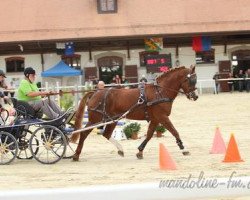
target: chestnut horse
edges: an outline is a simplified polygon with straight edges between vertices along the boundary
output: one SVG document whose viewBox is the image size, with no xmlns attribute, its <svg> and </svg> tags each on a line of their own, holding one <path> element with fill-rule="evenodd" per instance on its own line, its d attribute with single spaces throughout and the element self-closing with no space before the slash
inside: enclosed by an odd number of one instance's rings
<svg viewBox="0 0 250 200">
<path fill-rule="evenodd" d="M 106 122 L 111 122 L 105 128 L 103 135 L 106 138 L 116 146 L 118 150 L 118 154 L 122 156 L 124 155 L 122 147 L 118 142 L 111 137 L 111 135 L 119 119 L 125 117 L 134 120 L 147 120 L 149 123 L 146 139 L 141 144 L 138 148 L 139 152 L 136 154 L 138 159 L 143 159 L 143 151 L 147 143 L 152 137 L 156 127 L 159 123 L 166 127 L 166 128 L 175 138 L 177 144 L 182 151 L 183 155 L 187 155 L 190 153 L 185 149 L 179 134 L 171 122 L 169 116 L 171 113 L 172 104 L 178 93 L 183 93 L 191 100 L 195 100 L 199 97 L 195 93 L 196 88 L 195 87 L 197 80 L 195 71 L 195 67 L 191 66 L 190 68 L 181 67 L 172 69 L 167 72 L 165 72 L 158 76 L 155 83 L 142 84 L 137 88 L 130 89 L 116 88 L 109 88 L 87 93 L 82 99 L 76 114 L 75 130 L 81 129 L 85 106 L 87 103 L 88 109 L 89 120 L 85 128 L 87 127 Z M 80 138 L 73 160 L 78 161 L 83 145 L 84 141 L 87 137 L 93 128 L 92 129 L 80 131 L 72 136 L 73 141 L 78 139 L 79 134 L 80 134 Z"/>
</svg>

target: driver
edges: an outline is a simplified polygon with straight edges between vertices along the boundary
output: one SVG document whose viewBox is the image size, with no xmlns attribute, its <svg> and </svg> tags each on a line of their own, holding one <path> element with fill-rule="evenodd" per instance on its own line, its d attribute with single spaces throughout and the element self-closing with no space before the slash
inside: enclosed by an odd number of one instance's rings
<svg viewBox="0 0 250 200">
<path fill-rule="evenodd" d="M 40 111 L 41 110 L 48 118 L 53 119 L 57 118 L 61 115 L 63 114 L 63 113 L 58 105 L 53 101 L 47 98 L 42 100 L 42 96 L 45 96 L 49 94 L 49 92 L 40 91 L 35 83 L 36 72 L 35 71 L 32 67 L 27 67 L 29 68 L 25 68 L 24 73 L 25 78 L 22 80 L 19 86 L 17 93 L 17 99 L 23 101 L 28 102 L 33 108 L 36 112 Z"/>
</svg>

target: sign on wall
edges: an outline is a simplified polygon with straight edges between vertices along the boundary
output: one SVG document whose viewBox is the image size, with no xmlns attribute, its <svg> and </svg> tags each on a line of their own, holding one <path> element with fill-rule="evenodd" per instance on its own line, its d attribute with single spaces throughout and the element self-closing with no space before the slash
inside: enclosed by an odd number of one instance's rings
<svg viewBox="0 0 250 200">
<path fill-rule="evenodd" d="M 157 55 L 150 55 L 146 57 L 146 62 L 147 72 L 157 73 L 158 72 L 162 72 L 162 70 L 167 71 L 170 67 L 171 69 L 172 65 L 171 54 L 161 54 Z"/>
</svg>

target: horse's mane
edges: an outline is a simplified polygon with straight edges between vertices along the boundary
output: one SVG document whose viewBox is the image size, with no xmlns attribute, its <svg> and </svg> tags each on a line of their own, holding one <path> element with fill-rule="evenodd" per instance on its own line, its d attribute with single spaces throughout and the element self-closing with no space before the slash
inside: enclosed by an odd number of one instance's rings
<svg viewBox="0 0 250 200">
<path fill-rule="evenodd" d="M 172 68 L 166 72 L 164 72 L 158 76 L 156 78 L 157 83 L 158 82 L 163 78 L 169 75 L 170 74 L 171 74 L 176 71 L 180 70 L 185 69 L 185 66 L 181 66 L 181 67 Z"/>
</svg>

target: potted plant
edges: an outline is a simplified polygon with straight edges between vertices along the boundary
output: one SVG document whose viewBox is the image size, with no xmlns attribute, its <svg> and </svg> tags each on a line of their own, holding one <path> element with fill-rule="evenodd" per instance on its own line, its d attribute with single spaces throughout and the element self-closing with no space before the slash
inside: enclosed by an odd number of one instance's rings
<svg viewBox="0 0 250 200">
<path fill-rule="evenodd" d="M 156 132 L 156 136 L 158 137 L 162 137 L 163 133 L 167 130 L 166 129 L 163 125 L 159 124 L 156 128 L 155 130 Z"/>
<path fill-rule="evenodd" d="M 138 139 L 138 133 L 141 127 L 141 125 L 139 123 L 135 122 L 133 123 L 131 123 L 123 128 L 123 131 L 128 139 L 130 138 L 133 139 Z"/>
</svg>

